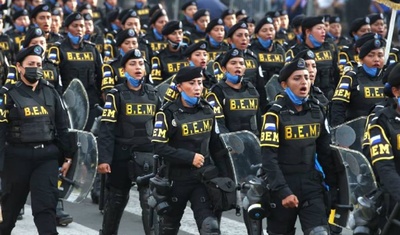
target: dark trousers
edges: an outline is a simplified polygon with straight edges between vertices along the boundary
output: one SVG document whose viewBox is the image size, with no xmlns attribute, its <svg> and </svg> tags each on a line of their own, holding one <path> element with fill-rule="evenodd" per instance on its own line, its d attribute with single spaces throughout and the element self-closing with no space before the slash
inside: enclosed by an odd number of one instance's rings
<svg viewBox="0 0 400 235">
<path fill-rule="evenodd" d="M 54 144 L 47 145 L 43 148 L 35 148 L 32 146 L 7 146 L 5 153 L 5 161 L 2 186 L 4 191 L 4 195 L 1 202 L 3 217 L 3 221 L 0 225 L 0 234 L 5 235 L 10 234 L 15 225 L 20 210 L 25 203 L 30 190 L 31 194 L 31 200 L 34 222 L 40 235 L 49 235 L 58 234 L 56 228 L 56 208 L 58 196 L 57 184 L 58 174 L 58 157 L 60 153 L 58 149 Z"/>
<path fill-rule="evenodd" d="M 271 215 L 267 219 L 267 231 L 274 234 L 284 234 L 289 233 L 295 230 L 294 226 L 298 215 L 299 217 L 303 232 L 318 226 L 325 226 L 328 224 L 327 219 L 326 208 L 324 203 L 323 190 L 324 190 L 321 184 L 321 178 L 318 172 L 314 171 L 313 172 L 301 174 L 285 175 L 286 181 L 292 191 L 297 197 L 299 201 L 299 205 L 298 208 L 293 208 L 287 209 L 282 206 L 282 201 L 276 193 L 271 192 L 271 201 L 276 207 L 271 209 Z"/>
</svg>

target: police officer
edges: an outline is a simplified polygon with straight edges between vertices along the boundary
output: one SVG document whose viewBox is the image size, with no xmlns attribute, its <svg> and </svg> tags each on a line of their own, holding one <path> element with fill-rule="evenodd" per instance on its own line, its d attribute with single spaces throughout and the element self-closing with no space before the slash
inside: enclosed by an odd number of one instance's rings
<svg viewBox="0 0 400 235">
<path fill-rule="evenodd" d="M 230 9 L 225 9 L 227 10 L 223 11 L 220 18 L 222 19 L 225 27 L 225 31 L 228 32 L 231 27 L 237 23 L 236 16 L 234 10 Z"/>
<path fill-rule="evenodd" d="M 205 40 L 207 41 L 208 45 L 208 58 L 210 61 L 214 61 L 218 54 L 225 53 L 228 49 L 229 51 L 229 46 L 224 40 L 225 36 L 225 32 L 224 25 L 222 19 L 218 18 L 216 19 L 211 20 L 207 26 L 206 31 L 207 35 Z"/>
<path fill-rule="evenodd" d="M 164 105 L 156 115 L 152 142 L 154 143 L 155 153 L 164 159 L 168 168 L 167 178 L 173 182 L 169 194 L 170 196 L 167 201 L 170 206 L 170 210 L 161 216 L 160 223 L 160 235 L 174 235 L 178 234 L 181 219 L 188 201 L 190 201 L 199 233 L 203 235 L 208 234 L 220 234 L 218 221 L 213 212 L 209 197 L 204 184 L 196 177 L 197 173 L 211 164 L 211 156 L 209 146 L 218 141 L 215 129 L 214 113 L 210 105 L 205 101 L 201 97 L 203 87 L 202 83 L 203 79 L 202 68 L 198 67 L 184 67 L 179 71 L 175 77 L 180 94 L 177 99 Z"/>
<path fill-rule="evenodd" d="M 327 33 L 327 36 L 331 38 L 336 45 L 340 52 L 340 50 L 344 47 L 342 46 L 347 46 L 351 44 L 351 41 L 346 36 L 342 35 L 342 29 L 341 20 L 339 16 L 331 16 L 329 19 L 329 25 L 330 23 L 329 29 Z"/>
<path fill-rule="evenodd" d="M 146 34 L 145 38 L 149 43 L 153 52 L 151 56 L 154 56 L 154 52 L 159 51 L 160 51 L 165 48 L 168 44 L 162 33 L 163 28 L 169 20 L 166 11 L 163 9 L 157 9 L 153 14 L 150 19 L 150 27 Z"/>
<path fill-rule="evenodd" d="M 147 0 L 137 0 L 133 8 L 133 10 L 137 12 L 140 20 L 140 23 L 144 29 L 147 29 L 149 27 L 150 13 L 150 5 L 149 5 Z"/>
<path fill-rule="evenodd" d="M 269 186 L 270 204 L 266 206 L 270 213 L 267 222 L 267 230 L 270 235 L 281 234 L 294 235 L 297 216 L 299 216 L 304 234 L 309 235 L 315 234 L 328 235 L 329 231 L 327 219 L 327 213 L 324 202 L 324 189 L 322 185 L 322 174 L 315 169 L 316 154 L 318 154 L 318 159 L 326 175 L 326 183 L 332 187 L 336 187 L 333 162 L 330 155 L 330 140 L 329 129 L 323 109 L 312 98 L 308 97 L 310 84 L 304 60 L 300 58 L 292 61 L 281 70 L 279 80 L 285 89 L 285 96 L 273 104 L 267 113 L 263 117 L 260 141 L 262 156 L 262 168 L 266 175 L 266 182 Z"/>
<path fill-rule="evenodd" d="M 2 52 L 3 56 L 5 56 L 7 59 L 8 63 L 14 63 L 15 59 L 15 56 L 13 42 L 8 34 L 7 34 L 3 32 L 5 20 L 5 18 L 2 12 L 0 12 L 0 48 Z"/>
<path fill-rule="evenodd" d="M 184 36 L 182 29 L 182 21 L 170 21 L 163 27 L 162 32 L 163 36 L 167 39 L 168 45 L 165 49 L 162 50 L 151 59 L 152 68 L 151 72 L 151 76 L 154 85 L 157 85 L 169 78 L 178 72 L 180 68 L 188 66 L 188 63 L 186 59 L 183 55 L 183 51 L 186 49 L 187 45 L 183 41 Z"/>
<path fill-rule="evenodd" d="M 194 20 L 193 18 L 195 13 L 198 11 L 196 1 L 188 1 L 181 6 L 181 10 L 183 14 L 184 18 L 182 19 L 183 29 L 186 31 L 191 31 L 195 29 Z"/>
<path fill-rule="evenodd" d="M 286 56 L 287 60 L 294 58 L 297 53 L 306 49 L 309 49 L 314 52 L 317 65 L 318 72 L 315 81 L 315 85 L 320 88 L 328 99 L 332 97 L 334 89 L 339 79 L 339 74 L 337 58 L 337 49 L 332 49 L 331 44 L 325 41 L 326 33 L 326 27 L 324 23 L 324 18 L 320 16 L 318 17 L 307 17 L 303 19 L 302 24 L 302 31 L 304 43 L 296 45 L 287 51 Z"/>
<path fill-rule="evenodd" d="M 367 116 L 376 103 L 383 101 L 384 99 L 382 79 L 382 70 L 384 63 L 384 52 L 385 42 L 381 39 L 376 38 L 368 41 L 361 47 L 359 56 L 362 66 L 355 71 L 352 70 L 343 75 L 336 89 L 332 99 L 331 120 L 331 124 L 334 126 L 341 124 L 346 121 L 354 119 L 361 116 Z"/>
<path fill-rule="evenodd" d="M 400 194 L 399 187 L 400 183 L 399 166 L 399 144 L 397 136 L 399 135 L 399 116 L 400 106 L 399 102 L 400 92 L 400 80 L 399 78 L 400 66 L 398 63 L 389 75 L 388 83 L 385 86 L 385 94 L 394 100 L 394 104 L 385 108 L 377 114 L 369 129 L 368 134 L 370 138 L 370 150 L 372 166 L 379 177 L 379 182 L 381 190 L 383 191 L 385 200 L 382 200 L 382 209 L 379 216 L 379 227 L 381 231 L 385 224 L 389 223 L 388 219 L 396 203 L 400 202 Z M 392 224 L 389 229 L 385 234 L 392 235 L 399 233 L 396 225 Z M 393 219 L 400 219 L 398 214 L 393 217 Z"/>
<path fill-rule="evenodd" d="M 17 67 L 21 79 L 14 85 L 6 85 L 1 89 L 0 109 L 2 114 L 0 123 L 1 137 L 0 143 L 1 149 L 6 149 L 0 154 L 2 177 L 3 195 L 1 204 L 3 216 L 3 221 L 0 225 L 0 233 L 6 235 L 10 234 L 15 225 L 16 220 L 20 210 L 24 205 L 30 191 L 31 198 L 34 220 L 39 234 L 58 234 L 56 228 L 56 208 L 58 196 L 57 182 L 58 176 L 58 160 L 62 155 L 65 159 L 60 172 L 65 176 L 71 163 L 71 149 L 68 136 L 68 120 L 66 112 L 60 97 L 52 85 L 42 79 L 43 73 L 41 68 L 44 49 L 40 46 L 32 46 L 21 51 L 17 56 Z"/>
<path fill-rule="evenodd" d="M 263 71 L 264 85 L 268 82 L 272 75 L 278 74 L 284 65 L 285 61 L 285 51 L 283 47 L 278 43 L 274 42 L 275 36 L 275 31 L 272 18 L 268 17 L 265 17 L 258 22 L 256 26 L 255 31 L 256 38 L 252 42 L 251 46 L 249 47 L 257 56 Z"/>
<path fill-rule="evenodd" d="M 210 21 L 210 14 L 208 10 L 204 9 L 200 9 L 193 15 L 193 19 L 195 27 L 195 28 L 190 31 L 190 36 L 189 34 L 190 42 L 191 43 L 195 43 L 201 40 L 204 40 L 206 36 L 206 30 L 207 26 Z"/>
<path fill-rule="evenodd" d="M 59 68 L 64 89 L 67 88 L 72 79 L 77 78 L 83 83 L 89 98 L 90 108 L 89 118 L 86 126 L 86 130 L 90 130 L 92 124 L 94 119 L 97 115 L 98 110 L 95 108 L 95 104 L 99 104 L 101 101 L 100 87 L 102 78 L 101 67 L 103 62 L 100 54 L 93 43 L 83 40 L 84 32 L 84 21 L 83 16 L 79 13 L 73 13 L 65 19 L 64 25 L 67 32 L 67 36 L 63 42 L 54 46 L 49 49 L 49 59 L 55 62 Z"/>
<path fill-rule="evenodd" d="M 108 174 L 107 181 L 107 197 L 104 212 L 103 222 L 101 234 L 106 235 L 117 234 L 120 221 L 125 207 L 129 198 L 129 192 L 132 186 L 132 182 L 137 179 L 130 175 L 138 176 L 150 173 L 149 167 L 152 162 L 152 154 L 148 155 L 143 153 L 153 153 L 153 146 L 150 139 L 152 133 L 154 116 L 160 105 L 156 91 L 151 85 L 144 83 L 145 69 L 145 63 L 140 51 L 136 48 L 126 53 L 121 60 L 121 66 L 125 74 L 126 80 L 122 83 L 115 86 L 107 95 L 102 118 L 102 122 L 98 140 L 99 144 L 99 162 L 98 171 L 102 174 Z M 152 230 L 149 225 L 150 210 L 146 200 L 149 194 L 148 185 L 138 185 L 140 203 L 142 210 L 142 218 L 145 234 L 150 235 Z M 131 170 L 129 161 L 136 161 L 134 164 L 135 168 Z"/>
<path fill-rule="evenodd" d="M 104 37 L 102 33 L 95 30 L 95 26 L 91 14 L 87 13 L 85 13 L 81 16 L 83 16 L 85 24 L 85 33 L 83 37 L 84 40 L 88 41 L 93 43 L 100 54 L 103 55 L 104 50 L 104 46 L 105 42 Z"/>
<path fill-rule="evenodd" d="M 17 11 L 12 15 L 13 23 L 13 27 L 6 31 L 5 33 L 10 36 L 14 44 L 14 51 L 15 53 L 19 52 L 19 51 L 21 47 L 21 43 L 30 23 L 29 17 L 29 13 L 28 11 L 24 9 L 24 10 Z"/>
<path fill-rule="evenodd" d="M 304 41 L 302 35 L 302 30 L 301 25 L 302 21 L 305 17 L 305 15 L 301 14 L 296 16 L 291 20 L 290 25 L 291 23 L 291 28 L 295 36 L 292 40 L 288 41 L 287 47 L 285 47 L 286 50 L 290 49 L 292 47 L 297 44 L 301 44 Z"/>
</svg>

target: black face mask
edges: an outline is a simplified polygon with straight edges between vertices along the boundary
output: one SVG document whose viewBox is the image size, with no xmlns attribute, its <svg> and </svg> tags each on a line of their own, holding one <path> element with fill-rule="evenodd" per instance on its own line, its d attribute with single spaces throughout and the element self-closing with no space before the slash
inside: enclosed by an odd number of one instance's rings
<svg viewBox="0 0 400 235">
<path fill-rule="evenodd" d="M 42 68 L 36 67 L 25 67 L 25 72 L 24 76 L 26 80 L 30 83 L 34 83 L 40 79 L 44 78 L 43 77 L 43 72 Z"/>
</svg>

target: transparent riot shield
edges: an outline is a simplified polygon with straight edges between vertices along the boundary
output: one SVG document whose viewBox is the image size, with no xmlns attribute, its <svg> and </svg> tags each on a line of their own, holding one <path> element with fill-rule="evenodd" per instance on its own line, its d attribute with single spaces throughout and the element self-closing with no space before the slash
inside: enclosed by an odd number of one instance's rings
<svg viewBox="0 0 400 235">
<path fill-rule="evenodd" d="M 356 119 L 346 122 L 331 129 L 332 141 L 335 145 L 343 146 L 344 147 L 348 147 L 353 150 L 362 151 L 362 143 L 364 135 L 364 131 L 366 123 L 367 117 L 363 116 Z"/>
<path fill-rule="evenodd" d="M 363 154 L 358 151 L 332 145 L 331 147 L 334 153 L 334 159 L 339 164 L 338 171 L 340 173 L 338 178 L 339 188 L 339 195 L 338 202 L 335 209 L 331 211 L 329 222 L 348 229 L 353 229 L 355 225 L 354 223 L 355 213 L 357 217 L 358 215 L 357 209 L 363 206 L 363 202 L 359 200 L 361 198 L 377 189 L 377 185 L 374 173 L 368 160 Z"/>
<path fill-rule="evenodd" d="M 84 87 L 80 80 L 76 78 L 72 80 L 63 94 L 63 98 L 67 108 L 70 125 L 70 129 L 83 130 L 85 127 L 88 119 L 89 113 L 89 101 L 88 96 Z"/>
<path fill-rule="evenodd" d="M 283 92 L 283 89 L 278 80 L 279 76 L 278 74 L 275 74 L 271 76 L 270 80 L 266 83 L 265 88 L 267 96 L 267 100 L 270 102 L 275 100 L 276 95 L 277 95 L 282 92 Z"/>
<path fill-rule="evenodd" d="M 64 198 L 67 201 L 75 203 L 79 203 L 84 200 L 90 191 L 94 182 L 97 170 L 98 158 L 97 142 L 93 134 L 89 132 L 77 130 L 71 130 L 69 131 L 76 135 L 77 142 L 76 151 L 71 166 L 68 172 L 66 177 L 60 177 L 59 184 L 60 197 Z"/>
</svg>

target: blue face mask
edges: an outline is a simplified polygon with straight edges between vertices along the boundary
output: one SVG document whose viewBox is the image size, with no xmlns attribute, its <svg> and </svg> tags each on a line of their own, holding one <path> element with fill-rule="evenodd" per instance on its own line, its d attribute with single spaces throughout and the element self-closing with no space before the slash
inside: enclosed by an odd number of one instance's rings
<svg viewBox="0 0 400 235">
<path fill-rule="evenodd" d="M 338 38 L 336 37 L 332 34 L 329 32 L 326 34 L 331 38 L 335 39 L 336 40 Z"/>
<path fill-rule="evenodd" d="M 163 35 L 160 33 L 154 28 L 153 27 L 153 32 L 157 40 L 159 40 L 159 41 L 163 39 Z"/>
<path fill-rule="evenodd" d="M 296 37 L 302 44 L 303 41 L 302 34 L 297 34 Z"/>
<path fill-rule="evenodd" d="M 116 31 L 120 30 L 120 27 L 113 23 L 111 23 L 111 28 Z"/>
<path fill-rule="evenodd" d="M 241 82 L 242 78 L 242 76 L 234 75 L 230 74 L 232 73 L 226 72 L 225 75 L 227 80 L 234 84 L 239 84 L 237 83 Z"/>
<path fill-rule="evenodd" d="M 123 57 L 125 54 L 125 53 L 122 49 L 121 47 L 119 50 L 120 55 Z"/>
<path fill-rule="evenodd" d="M 89 40 L 90 38 L 90 34 L 85 34 L 83 37 L 84 40 Z"/>
<path fill-rule="evenodd" d="M 222 44 L 221 43 L 216 41 L 213 37 L 209 36 L 209 40 L 212 46 L 217 47 L 218 47 Z"/>
<path fill-rule="evenodd" d="M 297 96 L 293 93 L 289 87 L 288 87 L 284 90 L 285 92 L 293 103 L 297 105 L 301 105 L 306 102 L 308 98 L 307 97 L 303 98 L 301 98 Z"/>
<path fill-rule="evenodd" d="M 17 31 L 22 33 L 25 32 L 26 28 L 27 27 L 21 26 L 14 24 L 14 26 Z"/>
<path fill-rule="evenodd" d="M 180 48 L 183 44 L 183 42 L 182 41 L 178 43 L 175 43 L 168 39 L 168 43 L 171 45 L 174 50 L 176 50 Z"/>
<path fill-rule="evenodd" d="M 199 97 L 191 97 L 187 95 L 183 90 L 181 93 L 181 95 L 182 97 L 188 105 L 192 107 L 198 104 L 200 99 Z"/>
<path fill-rule="evenodd" d="M 72 13 L 72 10 L 66 5 L 65 4 L 64 9 L 67 14 L 65 15 L 68 15 Z"/>
<path fill-rule="evenodd" d="M 236 48 L 236 45 L 234 44 L 230 44 L 230 45 L 232 49 Z"/>
<path fill-rule="evenodd" d="M 319 47 L 323 44 L 319 42 L 318 42 L 313 35 L 310 34 L 309 37 L 310 42 L 311 42 L 314 47 Z"/>
<path fill-rule="evenodd" d="M 134 87 L 136 88 L 140 86 L 142 82 L 142 79 L 138 79 L 140 80 L 134 78 L 131 76 L 130 76 L 128 72 L 123 73 L 125 74 L 125 76 L 130 84 Z"/>
<path fill-rule="evenodd" d="M 260 43 L 263 47 L 267 49 L 268 48 L 271 46 L 272 42 L 272 41 L 271 39 L 265 40 L 264 40 L 259 37 L 257 38 Z"/>
<path fill-rule="evenodd" d="M 195 25 L 197 32 L 199 32 L 204 33 L 205 31 L 201 29 L 200 28 L 198 25 Z"/>
<path fill-rule="evenodd" d="M 192 67 L 196 67 L 194 63 L 191 61 L 189 61 L 189 66 Z"/>
<path fill-rule="evenodd" d="M 106 2 L 104 2 L 104 4 L 106 7 L 106 8 L 110 10 L 113 9 L 113 6 Z"/>
<path fill-rule="evenodd" d="M 371 77 L 375 77 L 377 75 L 378 69 L 379 68 L 373 67 L 371 68 L 364 64 L 363 65 L 362 64 L 363 68 L 367 74 L 371 76 Z"/>
<path fill-rule="evenodd" d="M 12 8 L 16 11 L 21 11 L 24 9 L 16 5 L 13 5 Z"/>
<path fill-rule="evenodd" d="M 193 24 L 194 22 L 193 18 L 189 17 L 190 16 L 185 15 L 186 20 L 190 23 Z"/>
<path fill-rule="evenodd" d="M 137 2 L 136 5 L 137 8 L 142 9 L 142 8 L 144 4 L 143 2 Z"/>
<path fill-rule="evenodd" d="M 359 36 L 355 35 L 354 34 L 354 39 L 356 42 L 359 38 Z"/>
<path fill-rule="evenodd" d="M 79 44 L 79 43 L 81 39 L 81 37 L 79 36 L 73 36 L 69 31 L 68 34 L 67 34 L 72 43 L 75 45 Z"/>
</svg>

